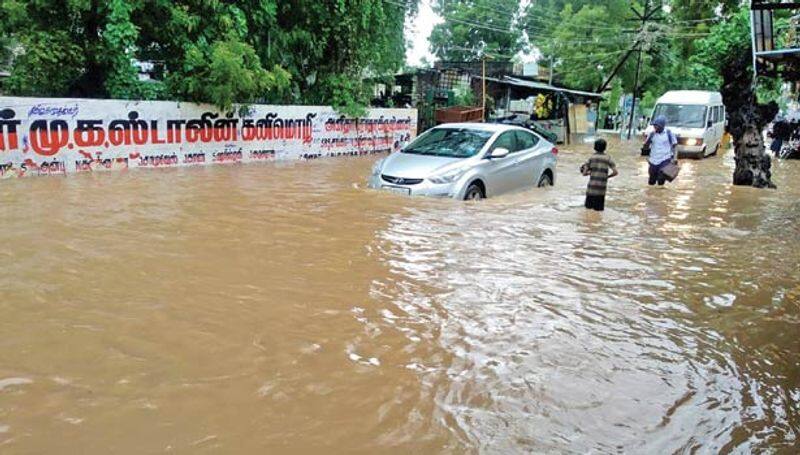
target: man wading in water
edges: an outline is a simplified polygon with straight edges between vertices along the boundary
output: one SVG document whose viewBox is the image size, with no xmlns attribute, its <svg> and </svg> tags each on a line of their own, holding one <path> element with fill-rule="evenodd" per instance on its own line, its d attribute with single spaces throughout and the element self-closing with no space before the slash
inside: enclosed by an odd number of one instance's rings
<svg viewBox="0 0 800 455">
<path fill-rule="evenodd" d="M 667 178 L 662 171 L 663 168 L 672 162 L 677 162 L 677 155 L 676 150 L 677 140 L 671 131 L 666 128 L 666 116 L 660 115 L 653 120 L 652 124 L 654 127 L 655 131 L 649 135 L 645 143 L 645 146 L 649 145 L 650 149 L 649 162 L 649 177 L 648 184 L 653 185 L 657 183 L 660 186 L 664 185 Z"/>
<path fill-rule="evenodd" d="M 606 141 L 602 139 L 597 139 L 594 144 L 595 155 L 594 153 L 586 163 L 581 166 L 581 173 L 585 176 L 590 176 L 586 195 L 585 208 L 599 211 L 604 211 L 604 203 L 607 184 L 608 179 L 618 175 L 614 161 L 605 152 L 607 145 Z"/>
</svg>

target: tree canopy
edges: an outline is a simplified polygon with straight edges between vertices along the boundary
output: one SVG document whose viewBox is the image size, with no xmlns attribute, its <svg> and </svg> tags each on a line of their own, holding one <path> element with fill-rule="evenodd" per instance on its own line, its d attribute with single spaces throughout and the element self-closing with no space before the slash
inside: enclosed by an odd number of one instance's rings
<svg viewBox="0 0 800 455">
<path fill-rule="evenodd" d="M 234 103 L 285 102 L 328 104 L 351 111 L 365 104 L 369 96 L 362 83 L 363 77 L 389 74 L 402 67 L 404 59 L 404 23 L 406 16 L 416 11 L 417 1 L 325 0 L 4 0 L 0 4 L 0 44 L 7 50 L 12 42 L 19 50 L 3 88 L 6 93 L 18 95 L 99 97 L 145 99 L 179 99 L 213 103 L 225 109 Z M 136 61 L 152 63 L 163 70 L 163 77 L 156 81 L 140 81 Z"/>
<path fill-rule="evenodd" d="M 143 99 L 178 99 L 212 103 L 225 108 L 235 103 L 267 102 L 329 104 L 354 113 L 371 98 L 363 79 L 388 76 L 404 66 L 404 21 L 418 10 L 417 0 L 5 0 L 0 3 L 0 68 L 12 51 L 16 56 L 2 91 L 16 95 L 99 97 Z M 736 0 L 671 0 L 643 30 L 626 0 L 536 0 L 429 0 L 443 20 L 431 33 L 431 48 L 440 60 L 473 61 L 484 55 L 508 59 L 522 52 L 534 52 L 544 67 L 554 63 L 555 81 L 582 90 L 597 90 L 631 48 L 643 48 L 639 95 L 653 97 L 671 88 L 717 88 L 721 80 L 719 55 L 733 46 L 748 46 L 747 6 Z M 624 93 L 633 90 L 638 54 L 633 52 L 616 73 L 616 82 Z M 137 61 L 156 65 L 157 81 L 140 81 Z M 643 0 L 633 4 L 641 12 Z"/>
<path fill-rule="evenodd" d="M 439 59 L 453 61 L 476 60 L 484 55 L 508 59 L 529 51 L 538 55 L 540 65 L 553 68 L 556 82 L 578 89 L 596 90 L 614 74 L 616 87 L 627 93 L 633 91 L 639 49 L 642 49 L 638 96 L 651 100 L 667 90 L 679 88 L 718 88 L 721 81 L 721 62 L 715 52 L 724 42 L 740 47 L 748 45 L 749 25 L 742 23 L 749 8 L 737 0 L 672 0 L 666 3 L 619 0 L 594 1 L 588 0 L 540 0 L 528 2 L 517 0 L 436 0 L 431 4 L 444 21 L 435 26 L 430 41 L 432 50 Z M 659 8 L 653 19 L 644 26 L 632 9 L 643 13 L 646 4 L 648 9 Z"/>
<path fill-rule="evenodd" d="M 487 55 L 512 56 L 525 48 L 524 37 L 520 25 L 521 13 L 519 0 L 438 0 L 433 5 L 435 11 L 445 20 L 434 27 L 430 39 L 431 48 L 438 58 L 448 61 L 472 61 Z"/>
</svg>

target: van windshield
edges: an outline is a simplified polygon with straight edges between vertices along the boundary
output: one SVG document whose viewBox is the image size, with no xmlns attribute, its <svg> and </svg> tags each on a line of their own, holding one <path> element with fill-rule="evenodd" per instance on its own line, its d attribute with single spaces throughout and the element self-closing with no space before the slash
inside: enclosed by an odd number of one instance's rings
<svg viewBox="0 0 800 455">
<path fill-rule="evenodd" d="M 661 115 L 666 117 L 668 127 L 704 128 L 707 109 L 707 106 L 697 105 L 660 104 L 656 106 L 653 116 L 653 119 Z"/>
</svg>

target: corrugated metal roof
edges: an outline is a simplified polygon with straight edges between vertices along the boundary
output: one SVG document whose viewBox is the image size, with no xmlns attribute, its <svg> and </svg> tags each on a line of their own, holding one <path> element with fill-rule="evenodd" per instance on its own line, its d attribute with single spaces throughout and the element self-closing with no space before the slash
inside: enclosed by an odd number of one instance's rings
<svg viewBox="0 0 800 455">
<path fill-rule="evenodd" d="M 590 92 L 570 89 L 553 86 L 545 83 L 526 80 L 506 76 L 500 79 L 490 77 L 486 77 L 486 81 L 491 81 L 499 83 L 522 87 L 532 88 L 542 90 L 561 92 L 596 98 L 602 97 L 601 93 Z M 472 76 L 480 80 L 481 76 Z"/>
</svg>

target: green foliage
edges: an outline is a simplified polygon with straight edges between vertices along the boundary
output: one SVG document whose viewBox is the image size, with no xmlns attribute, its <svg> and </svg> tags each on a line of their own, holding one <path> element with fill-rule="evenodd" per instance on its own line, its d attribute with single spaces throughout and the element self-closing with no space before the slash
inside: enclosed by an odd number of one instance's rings
<svg viewBox="0 0 800 455">
<path fill-rule="evenodd" d="M 523 35 L 520 25 L 519 0 L 439 0 L 433 3 L 434 10 L 444 18 L 444 23 L 435 25 L 430 38 L 431 49 L 440 59 L 450 61 L 474 61 L 486 55 L 502 60 L 508 60 L 524 48 Z"/>
<path fill-rule="evenodd" d="M 684 88 L 711 90 L 719 90 L 723 81 L 721 69 L 726 63 L 744 54 L 749 54 L 751 47 L 750 24 L 749 9 L 742 7 L 727 19 L 712 27 L 708 36 L 695 42 L 695 51 L 689 59 L 688 72 Z M 757 97 L 762 100 L 776 100 L 780 98 L 781 80 L 776 78 L 760 78 L 757 88 Z M 744 69 L 749 72 L 750 68 Z"/>
<path fill-rule="evenodd" d="M 107 21 L 102 33 L 103 55 L 107 58 L 104 63 L 108 70 L 104 84 L 105 90 L 110 98 L 124 98 L 147 99 L 147 95 L 153 96 L 156 94 L 147 92 L 138 78 L 137 70 L 132 63 L 131 51 L 134 47 L 138 34 L 138 30 L 131 21 L 131 15 L 132 7 L 131 3 L 125 0 L 108 0 Z"/>
<path fill-rule="evenodd" d="M 23 53 L 17 56 L 11 69 L 11 75 L 4 84 L 4 90 L 9 94 L 14 94 L 24 96 L 61 96 L 68 92 L 73 82 L 80 77 L 80 69 L 84 66 L 85 62 L 80 48 L 70 42 L 63 32 L 36 32 L 24 36 L 20 42 L 24 49 Z"/>
<path fill-rule="evenodd" d="M 567 1 L 557 0 L 541 0 L 529 3 L 523 23 L 528 33 L 531 45 L 540 49 L 542 56 L 539 63 L 548 65 L 551 59 L 555 62 L 554 74 L 556 82 L 577 88 L 594 90 L 604 81 L 633 42 L 633 36 L 622 32 L 631 27 L 630 3 L 624 0 L 609 0 L 602 2 L 578 0 Z M 633 76 L 635 68 L 635 59 L 630 59 L 618 74 L 627 92 L 633 84 Z"/>
<path fill-rule="evenodd" d="M 406 16 L 416 11 L 417 1 L 403 2 L 406 6 L 371 0 L 170 0 L 3 0 L 0 4 L 0 44 L 10 41 L 20 43 L 26 52 L 15 61 L 10 79 L 4 88 L 11 94 L 152 99 L 174 98 L 212 103 L 224 109 L 238 103 L 279 102 L 330 104 L 349 112 L 358 112 L 369 99 L 361 78 L 391 74 L 402 66 L 404 55 L 403 26 Z M 159 62 L 165 73 L 164 81 L 139 81 L 134 60 Z"/>
<path fill-rule="evenodd" d="M 199 102 L 209 102 L 227 111 L 235 103 L 251 103 L 273 91 L 279 91 L 289 87 L 289 73 L 277 66 L 271 71 L 263 70 L 254 49 L 250 45 L 231 39 L 227 41 L 217 41 L 210 45 L 203 43 L 188 46 L 183 67 L 169 76 L 168 86 L 179 98 Z"/>
<path fill-rule="evenodd" d="M 467 88 L 465 89 L 456 89 L 454 101 L 456 106 L 475 106 L 478 102 L 475 95 L 472 90 Z"/>
<path fill-rule="evenodd" d="M 14 44 L 12 40 L 8 37 L 4 37 L 0 36 L 0 70 L 6 70 L 10 68 L 12 53 L 13 55 L 13 48 Z"/>
<path fill-rule="evenodd" d="M 640 105 L 640 110 L 643 112 L 650 112 L 655 106 L 658 96 L 653 93 L 653 92 L 648 90 L 644 94 L 641 100 Z"/>
<path fill-rule="evenodd" d="M 621 57 L 619 39 L 621 35 L 622 23 L 615 20 L 610 8 L 605 5 L 587 4 L 575 12 L 571 4 L 566 4 L 560 14 L 560 23 L 550 31 L 550 38 L 542 41 L 540 46 L 547 61 L 552 56 L 556 63 L 555 72 L 562 83 L 572 87 L 593 90 L 603 83 L 607 70 L 611 69 Z M 594 28 L 599 24 L 603 24 L 601 28 Z"/>
<path fill-rule="evenodd" d="M 3 88 L 6 93 L 22 95 L 108 97 L 142 99 L 181 99 L 212 103 L 223 108 L 242 103 L 265 102 L 329 104 L 346 113 L 361 113 L 371 94 L 363 79 L 391 75 L 402 67 L 404 58 L 404 20 L 416 11 L 418 1 L 353 0 L 1 0 L 0 5 L 0 65 L 8 57 L 12 44 L 21 48 Z M 518 0 L 435 0 L 431 4 L 446 20 L 434 28 L 430 44 L 438 57 L 447 60 L 474 60 L 483 56 L 508 59 L 522 50 L 539 49 L 544 63 L 554 58 L 556 81 L 575 88 L 595 90 L 608 76 L 635 39 L 644 46 L 640 79 L 641 92 L 655 97 L 672 88 L 718 89 L 721 82 L 720 69 L 725 57 L 749 46 L 748 6 L 737 1 L 671 0 L 671 13 L 661 13 L 665 21 L 653 23 L 638 35 L 630 32 L 637 27 L 627 0 L 540 0 L 522 3 Z M 608 100 L 612 111 L 620 95 L 633 89 L 637 54 L 633 54 L 621 68 Z M 163 81 L 139 81 L 134 61 L 156 61 L 164 70 Z M 759 88 L 768 95 L 775 95 L 776 83 L 768 83 Z M 724 12 L 719 21 L 712 20 L 719 10 Z"/>
<path fill-rule="evenodd" d="M 615 113 L 619 110 L 619 106 L 620 100 L 622 96 L 622 88 L 621 83 L 617 82 L 612 84 L 612 88 L 608 96 L 608 100 L 609 112 Z"/>
<path fill-rule="evenodd" d="M 647 106 L 666 90 L 683 89 L 719 90 L 722 82 L 721 71 L 724 62 L 730 57 L 748 51 L 750 44 L 749 5 L 737 0 L 671 0 L 670 12 L 660 11 L 661 20 L 649 23 L 642 31 L 637 31 L 640 25 L 629 10 L 630 4 L 622 0 L 599 2 L 580 0 L 540 0 L 531 3 L 523 20 L 532 44 L 542 51 L 542 63 L 554 58 L 556 80 L 566 85 L 589 90 L 596 89 L 637 40 L 643 50 L 639 80 L 640 96 L 644 95 L 643 106 Z M 638 53 L 634 51 L 621 67 L 615 78 L 621 85 L 612 85 L 612 92 L 609 97 L 609 108 L 613 111 L 622 92 L 629 93 L 633 90 Z M 760 81 L 759 90 L 769 96 L 776 96 L 777 80 Z M 776 26 L 786 20 L 777 15 Z M 640 1 L 635 7 L 639 12 L 643 9 Z"/>
<path fill-rule="evenodd" d="M 743 8 L 730 18 L 712 27 L 708 36 L 695 42 L 696 49 L 689 59 L 688 72 L 687 76 L 688 88 L 716 90 L 721 86 L 722 80 L 720 69 L 724 62 L 750 48 L 751 44 L 749 17 L 749 11 Z"/>
<path fill-rule="evenodd" d="M 366 111 L 365 106 L 368 104 L 369 96 L 366 85 L 358 78 L 350 77 L 344 74 L 332 74 L 321 81 L 317 86 L 316 98 L 311 98 L 312 100 L 316 99 L 320 102 L 326 100 L 339 111 L 352 117 L 359 117 L 364 115 Z"/>
</svg>

